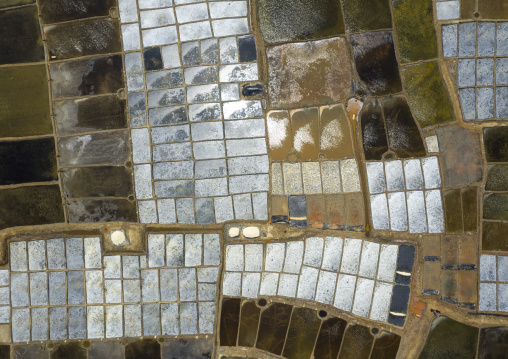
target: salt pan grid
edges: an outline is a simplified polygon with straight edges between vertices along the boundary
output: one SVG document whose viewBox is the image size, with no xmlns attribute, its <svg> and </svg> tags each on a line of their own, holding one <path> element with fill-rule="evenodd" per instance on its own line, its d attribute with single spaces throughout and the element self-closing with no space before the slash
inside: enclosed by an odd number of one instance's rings
<svg viewBox="0 0 508 359">
<path fill-rule="evenodd" d="M 213 334 L 216 308 L 217 283 L 220 261 L 220 238 L 218 233 L 194 234 L 149 234 L 148 239 L 148 255 L 102 255 L 100 238 L 92 237 L 10 242 L 10 271 L 0 271 L 0 302 L 9 306 L 0 306 L 0 319 L 3 324 L 12 321 L 12 342 L 19 342 L 76 339 L 90 339 L 191 334 Z M 9 299 L 9 273 L 10 277 L 10 304 Z"/>
<path fill-rule="evenodd" d="M 444 219 L 441 189 L 441 178 L 438 158 L 434 156 L 418 159 L 397 160 L 382 162 L 373 161 L 366 164 L 373 225 L 374 229 L 380 229 L 398 231 L 408 231 L 412 233 L 444 233 Z"/>
<path fill-rule="evenodd" d="M 377 243 L 360 239 L 333 237 L 320 238 L 312 237 L 302 241 L 291 241 L 286 243 L 250 244 L 231 244 L 226 247 L 225 272 L 223 280 L 223 295 L 251 298 L 266 296 L 279 296 L 309 300 L 324 304 L 328 304 L 361 317 L 402 326 L 404 323 L 409 295 L 409 287 L 414 257 L 414 248 L 410 246 L 401 246 Z"/>
<path fill-rule="evenodd" d="M 258 100 L 240 99 L 241 84 L 258 81 L 257 53 L 254 37 L 250 34 L 247 1 L 211 1 L 203 2 L 174 0 L 138 0 L 139 12 L 135 0 L 124 0 L 119 3 L 125 56 L 125 61 L 133 154 L 136 199 L 141 223 L 193 223 L 202 224 L 219 223 L 231 220 L 267 220 L 267 193 L 269 186 L 269 170 L 262 105 Z"/>
<path fill-rule="evenodd" d="M 508 43 L 506 39 L 508 35 L 508 22 L 464 22 L 466 23 L 442 25 L 443 56 L 458 58 L 458 82 L 460 102 L 465 120 L 475 120 L 504 119 L 508 118 Z"/>
<path fill-rule="evenodd" d="M 508 256 L 503 256 L 489 255 L 485 254 L 480 256 L 480 272 L 479 297 L 479 303 L 478 307 L 479 311 L 496 312 L 494 311 L 504 312 L 508 312 Z"/>
</svg>

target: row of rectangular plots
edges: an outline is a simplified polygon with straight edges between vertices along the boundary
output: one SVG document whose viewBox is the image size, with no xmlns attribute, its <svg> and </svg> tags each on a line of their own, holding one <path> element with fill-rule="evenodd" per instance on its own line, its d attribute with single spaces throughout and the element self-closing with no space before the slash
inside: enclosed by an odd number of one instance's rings
<svg viewBox="0 0 508 359">
<path fill-rule="evenodd" d="M 395 285 L 393 288 L 392 297 L 388 319 L 388 323 L 398 326 L 403 327 L 405 322 L 407 312 L 409 303 L 410 289 L 414 264 L 415 254 L 415 250 L 414 246 L 408 245 L 400 245 L 399 250 L 395 279 Z"/>
<path fill-rule="evenodd" d="M 360 232 L 364 232 L 365 224 L 364 203 L 361 193 L 341 193 L 337 194 L 332 194 L 272 196 L 272 210 L 271 223 L 288 223 L 293 227 L 300 227 L 304 228 L 309 227 L 321 229 L 344 230 Z"/>
<path fill-rule="evenodd" d="M 241 302 L 243 299 L 227 297 L 223 299 L 220 325 L 219 342 L 221 347 L 238 347 L 254 348 L 290 359 L 312 358 L 317 359 L 376 358 L 396 359 L 400 341 L 400 336 L 384 331 L 375 337 L 371 334 L 378 334 L 375 330 L 359 324 L 348 323 L 343 319 L 331 316 L 324 310 L 292 306 L 284 303 L 268 303 L 264 298 L 256 302 L 251 300 Z"/>
</svg>

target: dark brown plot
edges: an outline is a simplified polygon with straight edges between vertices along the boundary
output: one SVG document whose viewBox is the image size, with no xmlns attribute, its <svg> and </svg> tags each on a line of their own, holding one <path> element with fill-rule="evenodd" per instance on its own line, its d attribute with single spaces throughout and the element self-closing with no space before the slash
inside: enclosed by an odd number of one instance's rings
<svg viewBox="0 0 508 359">
<path fill-rule="evenodd" d="M 50 60 L 59 60 L 91 55 L 97 55 L 122 51 L 122 47 L 120 39 L 120 28 L 119 21 L 108 18 L 99 18 L 97 19 L 89 19 L 60 24 L 45 26 L 44 29 Z"/>
<path fill-rule="evenodd" d="M 315 341 L 321 325 L 321 321 L 318 317 L 316 311 L 308 308 L 295 308 L 292 315 L 283 356 L 289 359 L 306 359 L 310 357 L 314 348 Z"/>
<path fill-rule="evenodd" d="M 491 328 L 485 328 L 481 329 L 480 333 L 480 337 L 478 359 L 484 359 L 503 358 L 508 352 L 508 327 L 493 327 Z"/>
<path fill-rule="evenodd" d="M 46 67 L 42 65 L 0 68 L 0 137 L 17 137 L 35 135 L 53 134 L 53 129 L 50 113 L 48 81 L 46 73 Z"/>
<path fill-rule="evenodd" d="M 0 11 L 0 64 L 28 63 L 44 61 L 44 53 L 37 9 L 35 5 L 16 9 Z"/>
<path fill-rule="evenodd" d="M 504 0 L 478 0 L 478 11 L 482 17 L 482 18 L 487 19 L 504 19 L 508 18 L 508 3 Z"/>
<path fill-rule="evenodd" d="M 393 333 L 383 332 L 375 341 L 372 353 L 370 359 L 394 359 L 396 358 L 401 339 L 401 337 Z"/>
<path fill-rule="evenodd" d="M 213 338 L 166 338 L 162 346 L 162 359 L 170 359 L 193 358 L 212 358 L 213 350 Z"/>
<path fill-rule="evenodd" d="M 259 331 L 256 347 L 259 349 L 267 351 L 277 355 L 281 355 L 287 333 L 293 307 L 289 305 L 280 303 L 274 303 L 264 310 L 261 316 Z"/>
<path fill-rule="evenodd" d="M 72 358 L 79 359 L 87 359 L 87 350 L 81 347 L 77 341 L 73 343 L 68 343 L 62 344 L 57 347 L 52 351 L 51 355 L 51 359 L 68 359 Z"/>
<path fill-rule="evenodd" d="M 261 309 L 257 307 L 254 301 L 248 301 L 243 304 L 241 311 L 241 316 L 238 339 L 238 345 L 246 347 L 253 347 L 255 344 L 257 334 Z"/>
<path fill-rule="evenodd" d="M 395 53 L 393 39 L 393 35 L 391 31 L 376 32 L 351 35 L 351 42 L 353 49 L 356 68 L 358 74 L 360 78 L 365 84 L 368 92 L 374 95 L 383 95 L 400 92 L 402 88 L 398 64 Z"/>
<path fill-rule="evenodd" d="M 0 229 L 17 226 L 38 225 L 64 222 L 64 216 L 61 193 L 58 185 L 50 185 L 48 186 L 33 186 L 2 190 L 0 192 Z"/>
<path fill-rule="evenodd" d="M 399 158 L 422 157 L 426 155 L 425 149 L 420 132 L 413 117 L 407 101 L 402 97 L 388 97 L 383 100 L 382 104 L 384 113 L 390 148 Z"/>
<path fill-rule="evenodd" d="M 91 17 L 110 15 L 109 14 L 110 9 L 116 6 L 116 1 L 112 0 L 71 0 L 73 1 L 65 0 L 40 0 L 39 4 L 42 20 L 44 23 L 48 24 L 79 19 Z"/>
<path fill-rule="evenodd" d="M 347 324 L 347 322 L 341 319 L 333 317 L 323 321 L 317 339 L 314 351 L 314 359 L 336 359 L 340 349 L 344 332 Z"/>
<path fill-rule="evenodd" d="M 10 358 L 10 346 L 8 345 L 0 345 L 0 357 L 3 358 Z M 23 350 L 27 350 L 24 347 L 26 346 L 19 346 L 19 348 L 23 348 Z M 13 353 L 16 354 L 16 352 Z"/>
<path fill-rule="evenodd" d="M 369 356 L 374 339 L 370 332 L 369 328 L 359 325 L 349 325 L 346 330 L 343 341 L 340 353 L 338 359 L 365 359 L 369 358 Z"/>
<path fill-rule="evenodd" d="M 365 103 L 361 116 L 361 125 L 364 151 L 366 160 L 381 160 L 383 155 L 388 149 L 388 144 L 384 121 L 381 105 L 376 98 Z"/>
<path fill-rule="evenodd" d="M 220 346 L 236 346 L 237 340 L 239 322 L 240 304 L 241 300 L 237 298 L 224 298 L 222 304 L 221 311 L 220 334 Z"/>
<path fill-rule="evenodd" d="M 460 190 L 456 189 L 452 189 L 445 192 L 444 198 L 444 202 L 446 218 L 446 233 L 462 233 L 462 211 L 460 195 Z"/>
<path fill-rule="evenodd" d="M 490 162 L 508 162 L 508 127 L 501 126 L 497 127 L 485 128 L 483 131 L 485 152 L 487 161 Z"/>
<path fill-rule="evenodd" d="M 66 196 L 70 198 L 103 197 L 122 197 L 126 198 L 133 194 L 133 188 L 132 171 L 124 167 L 108 166 L 102 166 L 98 167 L 70 168 L 64 169 L 61 174 Z"/>
<path fill-rule="evenodd" d="M 473 18 L 473 15 L 476 11 L 476 0 L 462 0 L 460 3 L 460 9 L 461 19 L 469 19 Z"/>
<path fill-rule="evenodd" d="M 12 347 L 12 352 L 13 356 L 12 357 L 16 359 L 50 359 L 50 351 L 46 347 L 39 344 L 32 344 L 30 345 L 16 345 Z M 9 358 L 9 346 L 0 346 L 0 358 Z"/>
<path fill-rule="evenodd" d="M 142 339 L 126 345 L 125 350 L 125 359 L 147 359 L 160 358 L 161 352 L 160 344 L 156 340 L 152 339 Z"/>
<path fill-rule="evenodd" d="M 478 231 L 478 191 L 477 187 L 468 187 L 461 190 L 462 199 L 463 215 L 464 227 L 464 232 L 474 233 Z"/>
<path fill-rule="evenodd" d="M 441 316 L 440 318 L 436 318 L 433 323 L 425 345 L 420 355 L 419 359 L 450 358 L 474 358 L 476 354 L 478 334 L 478 328 L 472 327 L 455 321 L 449 318 Z"/>
<path fill-rule="evenodd" d="M 3 0 L 0 5 L 0 8 L 5 8 L 12 7 L 20 5 L 31 4 L 35 3 L 35 0 Z"/>
<path fill-rule="evenodd" d="M 508 223 L 498 222 L 483 222 L 482 241 L 482 250 L 489 251 L 487 250 L 491 250 L 508 251 L 508 241 L 506 241 L 506 233 L 508 233 Z"/>
<path fill-rule="evenodd" d="M 57 171 L 56 155 L 54 137 L 49 138 L 7 142 L 0 142 L 0 185 L 6 185 L 33 182 L 45 182 L 58 180 Z"/>
</svg>

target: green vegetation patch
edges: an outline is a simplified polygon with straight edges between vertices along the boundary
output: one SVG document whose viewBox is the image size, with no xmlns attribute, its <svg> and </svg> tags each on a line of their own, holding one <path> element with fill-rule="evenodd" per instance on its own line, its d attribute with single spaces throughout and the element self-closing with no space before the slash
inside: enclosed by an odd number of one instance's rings
<svg viewBox="0 0 508 359">
<path fill-rule="evenodd" d="M 421 64 L 403 67 L 402 72 L 408 97 L 415 117 L 422 127 L 444 123 L 454 121 L 455 117 L 450 99 L 439 69 L 438 62 L 431 62 Z"/>
<path fill-rule="evenodd" d="M 432 0 L 395 0 L 393 4 L 394 26 L 396 34 L 397 43 L 396 43 L 399 53 L 399 62 L 405 63 L 436 58 L 438 56 L 437 47 L 437 38 L 433 23 L 433 7 Z"/>
<path fill-rule="evenodd" d="M 45 65 L 0 68 L 0 137 L 13 137 L 52 134 L 53 130 L 50 116 L 49 95 L 48 84 Z"/>
</svg>

